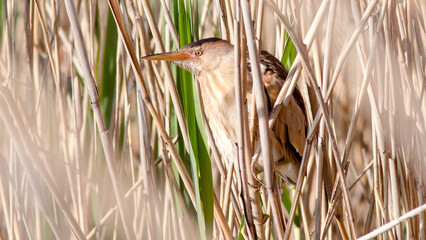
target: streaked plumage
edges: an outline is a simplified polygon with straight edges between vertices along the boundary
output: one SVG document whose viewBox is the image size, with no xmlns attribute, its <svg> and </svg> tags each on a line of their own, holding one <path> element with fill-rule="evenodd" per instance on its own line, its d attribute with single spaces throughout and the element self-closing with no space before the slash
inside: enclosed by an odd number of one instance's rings
<svg viewBox="0 0 426 240">
<path fill-rule="evenodd" d="M 215 38 L 208 38 L 187 45 L 175 52 L 148 56 L 143 59 L 150 60 L 168 60 L 193 73 L 200 84 L 205 113 L 214 136 L 214 141 L 223 157 L 229 161 L 236 159 L 237 150 L 234 143 L 238 142 L 237 128 L 237 113 L 235 101 L 234 62 L 234 46 L 227 41 Z M 303 100 L 300 91 L 296 88 L 288 106 L 282 108 L 270 135 L 272 148 L 273 159 L 275 163 L 275 172 L 293 185 L 296 181 L 305 142 L 307 121 Z M 273 106 L 288 73 L 277 58 L 265 51 L 261 51 L 261 65 L 263 80 L 270 105 Z M 248 84 L 246 92 L 248 111 L 252 111 L 251 95 L 252 85 L 250 66 L 248 66 Z M 254 129 L 253 141 L 258 141 L 257 129 Z"/>
</svg>

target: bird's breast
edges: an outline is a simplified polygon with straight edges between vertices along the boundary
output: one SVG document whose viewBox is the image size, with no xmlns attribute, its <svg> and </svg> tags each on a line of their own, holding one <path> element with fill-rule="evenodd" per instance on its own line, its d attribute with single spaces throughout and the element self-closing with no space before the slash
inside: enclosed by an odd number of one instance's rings
<svg viewBox="0 0 426 240">
<path fill-rule="evenodd" d="M 238 140 L 237 135 L 237 114 L 235 102 L 235 84 L 228 79 L 230 78 L 225 79 L 222 75 L 217 73 L 215 74 L 208 74 L 200 75 L 198 78 L 204 106 L 204 110 L 210 127 L 212 131 L 215 143 L 218 149 L 224 158 L 230 161 L 235 160 L 237 148 L 236 144 Z"/>
</svg>

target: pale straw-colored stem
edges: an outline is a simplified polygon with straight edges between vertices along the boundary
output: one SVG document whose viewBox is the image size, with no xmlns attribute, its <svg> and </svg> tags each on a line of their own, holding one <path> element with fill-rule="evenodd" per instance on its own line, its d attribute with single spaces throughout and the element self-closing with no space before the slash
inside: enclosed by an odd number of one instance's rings
<svg viewBox="0 0 426 240">
<path fill-rule="evenodd" d="M 283 100 L 292 94 L 294 89 L 296 85 L 297 80 L 301 71 L 300 56 L 299 53 L 296 57 L 288 76 L 289 79 L 293 75 L 290 85 L 287 84 L 282 87 L 272 110 L 269 117 L 269 127 L 271 130 L 273 126 L 277 117 L 280 112 L 282 105 Z M 326 9 L 328 1 L 323 1 L 305 38 L 303 42 L 307 45 L 307 49 L 311 48 L 314 38 L 315 34 L 317 31 Z M 257 147 L 255 153 L 255 155 L 260 153 L 260 147 Z M 284 100 L 284 106 L 286 103 Z"/>
<path fill-rule="evenodd" d="M 317 83 L 312 74 L 312 70 L 310 69 L 308 61 L 305 58 L 303 62 L 304 66 L 307 70 L 309 80 L 314 90 L 321 109 L 324 115 L 325 125 L 329 134 L 331 142 L 332 151 L 334 156 L 335 156 L 334 160 L 335 160 L 341 183 L 342 183 L 341 187 L 344 195 L 344 199 L 346 204 L 347 212 L 349 216 L 349 224 L 351 228 L 352 233 L 352 237 L 356 237 L 355 226 L 354 228 L 355 222 L 352 207 L 348 193 L 346 180 L 345 176 L 343 172 L 342 165 L 340 161 L 340 157 L 339 152 L 337 148 L 337 142 L 331 124 L 325 104 L 318 87 Z M 305 57 L 306 58 L 306 54 Z"/>
<path fill-rule="evenodd" d="M 347 189 L 347 185 L 345 176 L 343 172 L 342 165 L 340 161 L 340 154 L 337 147 L 337 143 L 334 132 L 332 128 L 330 120 L 328 111 L 325 105 L 325 102 L 320 91 L 317 83 L 313 74 L 312 68 L 311 68 L 306 50 L 306 49 L 301 43 L 292 29 L 286 18 L 282 14 L 281 12 L 276 11 L 276 12 L 285 26 L 294 44 L 297 51 L 301 54 L 302 58 L 302 63 L 305 70 L 307 74 L 309 82 L 313 88 L 318 102 L 324 117 L 325 124 L 331 140 L 332 150 L 338 171 L 340 180 L 342 184 L 340 185 L 342 189 L 347 210 L 349 217 L 349 224 L 351 228 L 352 233 L 352 237 L 356 238 L 355 226 L 355 221 L 353 213 L 352 206 Z M 270 0 L 268 0 L 269 5 L 276 9 L 275 3 Z M 287 231 L 284 239 L 288 239 L 290 231 Z"/>
<path fill-rule="evenodd" d="M 137 79 L 136 83 L 144 101 L 169 151 L 172 156 L 193 204 L 196 206 L 195 194 L 192 181 L 171 139 L 162 123 L 159 115 L 152 103 L 148 94 L 142 75 L 142 71 L 138 63 L 130 37 L 124 25 L 120 10 L 117 1 L 109 0 L 108 2 L 118 27 L 121 38 L 123 40 L 125 48 L 130 58 L 131 65 L 135 73 Z M 172 87 L 170 92 L 174 103 L 176 112 L 178 116 L 178 121 L 182 130 L 184 140 L 187 151 L 191 149 L 187 132 L 186 124 L 184 117 L 183 112 L 174 82 L 171 75 L 170 69 L 167 63 L 163 63 L 163 68 L 166 69 L 166 75 L 170 75 L 165 79 L 168 79 L 168 88 Z M 143 1 L 143 7 L 146 13 L 150 13 L 147 16 L 151 29 L 155 33 L 154 37 L 162 50 L 164 51 L 158 30 L 147 1 Z M 219 205 L 216 199 L 214 199 L 214 210 L 215 216 L 224 231 L 226 236 L 232 236 L 224 218 Z"/>
<path fill-rule="evenodd" d="M 250 144 L 245 142 L 245 132 L 243 111 L 245 110 L 243 104 L 243 96 L 245 96 L 243 92 L 243 88 L 241 68 L 240 62 L 241 60 L 241 47 L 240 49 L 241 42 L 240 17 L 241 19 L 240 6 L 240 1 L 236 1 L 236 12 L 234 20 L 233 18 L 234 34 L 234 70 L 235 92 L 235 99 L 237 111 L 238 138 L 237 149 L 238 153 L 236 161 L 236 174 L 238 181 L 238 187 L 239 191 L 241 191 L 243 206 L 247 221 L 247 233 L 250 238 L 252 238 L 255 231 L 253 221 L 253 214 L 251 210 L 252 209 L 248 199 L 247 177 L 245 173 L 246 168 L 245 163 L 246 156 L 245 155 L 245 145 Z"/>
<path fill-rule="evenodd" d="M 236 5 L 236 12 L 234 20 L 234 38 L 235 42 L 234 53 L 234 75 L 235 87 L 236 101 L 238 116 L 238 158 L 241 174 L 237 174 L 241 180 L 244 199 L 246 209 L 247 223 L 250 232 L 248 232 L 249 237 L 256 239 L 256 235 L 259 239 L 263 239 L 264 233 L 264 227 L 262 222 L 263 216 L 260 199 L 259 195 L 255 189 L 258 184 L 256 180 L 251 173 L 251 151 L 250 134 L 248 124 L 248 118 L 247 105 L 245 104 L 246 95 L 245 91 L 246 87 L 247 76 L 245 71 L 242 71 L 246 65 L 244 65 L 245 59 L 241 56 L 245 56 L 245 47 L 241 42 L 242 29 L 240 1 L 238 1 Z"/>
<path fill-rule="evenodd" d="M 17 150 L 16 152 L 23 168 L 28 177 L 28 181 L 33 192 L 35 201 L 49 224 L 56 237 L 65 237 L 66 233 L 60 230 L 60 229 L 52 215 L 51 211 L 41 195 L 39 190 L 41 182 L 39 177 L 41 177 L 56 201 L 67 222 L 77 238 L 80 239 L 85 239 L 84 235 L 81 229 L 62 196 L 54 179 L 49 168 L 45 168 L 42 163 L 45 162 L 42 156 L 41 156 L 35 152 L 36 148 L 33 147 L 29 137 L 23 137 L 28 136 L 28 132 L 24 134 L 25 128 L 22 120 L 17 111 L 18 109 L 8 88 L 0 87 L 0 91 L 2 98 L 0 98 L 0 116 L 5 124 L 13 145 Z M 39 172 L 37 176 L 34 173 Z"/>
<path fill-rule="evenodd" d="M 293 221 L 296 214 L 296 211 L 302 191 L 302 187 L 303 187 L 305 181 L 305 177 L 307 169 L 309 156 L 312 147 L 312 143 L 314 136 L 313 132 L 310 132 L 310 134 L 308 133 L 305 143 L 305 146 L 299 171 L 295 189 L 295 194 L 293 198 L 292 204 L 289 215 L 287 221 L 286 227 L 287 227 L 284 237 L 287 235 L 288 238 L 291 230 L 291 225 Z"/>
<path fill-rule="evenodd" d="M 74 109 L 73 113 L 74 125 L 74 139 L 75 161 L 75 165 L 77 173 L 75 177 L 76 181 L 77 192 L 78 208 L 78 213 L 80 226 L 82 230 L 86 233 L 87 229 L 87 223 L 86 218 L 87 220 L 86 205 L 84 199 L 83 192 L 85 185 L 82 180 L 81 174 L 82 172 L 81 167 L 82 156 L 81 151 L 82 153 L 80 137 L 81 131 L 80 133 L 81 127 L 81 93 L 80 82 L 76 76 L 73 80 L 73 97 Z"/>
<path fill-rule="evenodd" d="M 264 0 L 259 0 L 258 3 L 257 13 L 256 28 L 256 36 L 255 34 L 257 41 L 258 39 L 259 45 L 260 46 L 262 46 L 262 37 L 263 23 L 264 5 Z M 259 48 L 260 50 L 260 47 Z"/>
<path fill-rule="evenodd" d="M 170 12 L 165 0 L 162 0 L 160 1 L 165 13 L 165 18 L 167 27 L 169 30 L 173 40 L 176 46 L 179 46 L 179 37 L 175 27 L 171 18 Z"/>
<path fill-rule="evenodd" d="M 332 93 L 332 91 L 337 81 L 346 59 L 349 54 L 349 53 L 359 36 L 362 32 L 364 29 L 368 19 L 369 19 L 372 12 L 375 8 L 377 3 L 377 0 L 372 0 L 369 4 L 367 8 L 353 33 L 345 45 L 345 46 L 340 55 L 336 65 L 335 68 L 332 80 L 330 84 L 330 87 L 328 88 L 327 95 L 325 95 L 325 99 L 327 102 Z"/>
<path fill-rule="evenodd" d="M 115 196 L 127 238 L 134 239 L 135 234 L 130 221 L 121 191 L 117 177 L 117 167 L 115 161 L 115 154 L 113 148 L 111 139 L 106 128 L 105 124 L 99 104 L 99 97 L 96 85 L 91 71 L 86 48 L 83 37 L 78 20 L 74 2 L 69 0 L 65 0 L 65 4 L 73 35 L 74 35 L 75 45 L 77 54 L 82 64 L 84 75 L 85 86 L 86 86 L 90 96 L 93 111 L 99 132 L 110 176 Z"/>
<path fill-rule="evenodd" d="M 325 133 L 324 135 L 325 128 L 324 123 L 325 122 L 321 121 L 318 138 L 318 148 L 317 171 L 317 181 L 315 215 L 315 239 L 318 240 L 320 239 L 321 233 L 322 207 L 322 201 L 323 197 L 322 195 L 323 171 L 323 167 L 324 161 L 328 161 L 328 159 L 324 157 L 327 154 L 324 154 L 325 146 Z M 336 11 L 336 0 L 331 0 L 327 25 L 325 46 L 323 71 L 322 80 L 322 94 L 325 94 L 328 85 L 328 81 L 330 70 L 330 53 L 332 41 L 332 35 L 334 28 L 334 23 Z M 326 176 L 327 178 L 331 178 L 331 176 Z"/>
<path fill-rule="evenodd" d="M 161 230 L 154 226 L 160 226 L 160 220 L 158 216 L 158 211 L 160 202 L 156 190 L 157 189 L 155 179 L 152 175 L 155 170 L 152 164 L 153 163 L 152 158 L 149 157 L 150 153 L 149 140 L 149 136 L 144 135 L 148 127 L 147 117 L 144 112 L 143 102 L 139 94 L 137 96 L 137 106 L 139 130 L 139 138 L 141 153 L 141 162 L 140 171 L 142 176 L 144 187 L 144 191 L 150 193 L 150 196 L 145 198 L 146 199 L 144 202 L 147 209 L 147 215 L 149 219 L 148 223 L 150 235 L 153 238 L 159 238 L 161 235 Z"/>
<path fill-rule="evenodd" d="M 374 161 L 371 161 L 362 171 L 356 178 L 349 186 L 349 190 L 351 190 L 361 179 L 373 165 Z"/>
<path fill-rule="evenodd" d="M 227 16 L 226 6 L 225 1 L 227 0 L 216 0 L 216 3 L 219 10 L 218 13 L 219 14 L 218 19 L 218 23 L 220 31 L 220 34 L 221 38 L 229 41 L 230 39 L 230 33 L 229 28 L 230 26 L 231 28 L 232 24 L 229 26 L 227 23 L 229 16 Z"/>
<path fill-rule="evenodd" d="M 164 70 L 166 77 L 165 77 L 168 87 L 174 106 L 178 120 L 179 125 L 181 129 L 182 135 L 183 140 L 187 151 L 190 152 L 190 144 L 187 127 L 185 119 L 185 115 L 184 115 L 182 106 L 176 86 L 175 82 L 174 82 L 169 63 L 162 61 L 161 64 Z M 159 48 L 160 52 L 165 52 L 165 49 L 161 40 L 161 37 L 154 18 L 149 4 L 147 0 L 143 0 L 142 5 L 144 10 L 152 33 L 157 47 Z M 141 76 L 141 70 L 139 68 L 139 72 Z M 130 38 L 129 43 L 130 45 Z"/>
<path fill-rule="evenodd" d="M 234 165 L 235 164 L 231 163 L 229 165 L 229 170 L 227 171 L 227 175 L 225 179 L 224 178 L 225 181 L 223 189 L 221 192 L 223 195 L 223 199 L 221 203 L 222 208 L 225 216 L 226 217 L 228 213 L 228 209 L 230 201 L 231 190 L 232 182 L 234 171 Z"/>
<path fill-rule="evenodd" d="M 397 226 L 410 218 L 414 217 L 420 214 L 424 214 L 424 211 L 426 211 L 426 204 L 424 204 L 412 210 L 401 216 L 397 219 L 393 220 L 369 233 L 357 239 L 358 240 L 366 240 L 371 239 L 379 235 L 388 231 L 396 226 Z"/>
<path fill-rule="evenodd" d="M 206 22 L 208 18 L 207 17 L 209 11 L 209 7 L 211 2 L 211 0 L 208 0 L 204 1 L 204 7 L 203 5 L 200 21 L 200 37 L 204 37 L 203 36 L 205 30 Z"/>
<path fill-rule="evenodd" d="M 130 37 L 124 25 L 117 2 L 113 0 L 109 0 L 110 7 L 114 14 L 115 19 L 120 31 L 120 35 L 124 43 L 125 48 L 127 52 L 130 56 L 132 68 L 136 74 L 138 87 L 144 101 L 153 118 L 153 120 L 157 126 L 159 131 L 176 163 L 176 165 L 185 185 L 191 199 L 195 207 L 196 205 L 195 198 L 195 194 L 193 189 L 193 185 L 190 177 L 171 139 L 163 125 L 161 121 L 160 116 L 153 105 L 148 94 L 147 93 L 145 83 L 143 80 L 142 73 L 136 57 L 135 52 L 131 43 Z M 186 126 L 186 122 L 184 125 Z"/>
<path fill-rule="evenodd" d="M 234 24 L 234 17 L 232 12 L 230 0 L 224 0 L 225 2 L 225 6 L 227 18 L 226 20 L 227 20 L 226 24 L 228 29 L 229 29 L 229 39 L 232 43 L 234 40 L 235 35 Z"/>
<path fill-rule="evenodd" d="M 369 78 L 371 70 L 373 69 L 374 59 L 375 54 L 374 56 L 375 51 L 370 51 L 373 53 L 368 57 L 370 57 L 367 64 L 366 69 L 364 73 L 364 77 L 360 93 L 356 101 L 356 105 L 354 111 L 354 113 L 351 120 L 344 150 L 341 162 L 344 164 L 346 164 L 349 152 L 351 145 L 354 132 L 357 121 L 359 115 L 359 111 L 366 87 L 370 78 Z M 373 39 L 373 45 L 372 43 L 371 49 L 375 49 L 377 43 L 378 35 L 377 33 L 374 39 L 376 40 L 374 41 Z M 381 22 L 379 19 L 379 25 L 378 23 L 377 29 L 379 29 L 383 20 L 384 8 L 382 8 Z M 334 86 L 332 84 L 329 90 L 330 93 L 330 89 Z M 324 230 L 323 233 L 327 229 L 328 225 Z M 332 212 L 335 209 L 331 209 Z M 330 220 L 326 220 L 327 223 Z M 366 16 L 365 14 L 363 18 Z M 335 193 L 334 190 L 333 193 Z M 329 213 L 328 216 L 330 216 Z"/>
<path fill-rule="evenodd" d="M 262 158 L 264 166 L 264 172 L 266 183 L 266 188 L 268 192 L 268 199 L 272 209 L 273 221 L 275 232 L 278 238 L 282 239 L 284 231 L 284 223 L 282 218 L 280 202 L 276 197 L 276 191 L 275 176 L 273 168 L 273 161 L 271 156 L 269 136 L 268 117 L 265 96 L 263 88 L 263 82 L 261 74 L 258 52 L 254 38 L 252 19 L 250 12 L 249 4 L 247 0 L 241 0 L 241 7 L 247 39 L 247 44 L 250 58 L 253 81 L 253 86 L 255 94 L 257 114 L 258 116 L 260 141 L 262 149 Z"/>
<path fill-rule="evenodd" d="M 63 156 L 64 159 L 67 164 L 66 167 L 67 175 L 70 185 L 71 198 L 74 206 L 78 207 L 76 192 L 74 185 L 74 182 L 70 166 L 71 165 L 68 152 L 68 148 L 66 145 L 66 133 L 68 128 L 66 119 L 67 119 L 63 94 L 62 87 L 62 83 L 59 71 L 59 67 L 58 63 L 59 59 L 58 53 L 56 29 L 53 29 L 52 43 L 49 39 L 47 31 L 47 27 L 42 9 L 40 9 L 39 5 L 36 0 L 35 4 L 36 8 L 40 21 L 43 33 L 44 40 L 48 55 L 52 73 L 54 80 L 57 95 L 59 114 L 61 122 L 59 125 L 61 140 L 60 142 L 64 151 Z M 52 3 L 52 12 L 50 16 L 56 20 L 55 10 L 55 5 L 56 4 Z"/>
</svg>

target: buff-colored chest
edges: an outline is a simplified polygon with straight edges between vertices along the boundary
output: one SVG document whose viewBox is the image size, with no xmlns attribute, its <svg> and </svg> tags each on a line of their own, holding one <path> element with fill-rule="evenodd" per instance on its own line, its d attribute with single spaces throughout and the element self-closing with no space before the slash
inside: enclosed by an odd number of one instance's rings
<svg viewBox="0 0 426 240">
<path fill-rule="evenodd" d="M 235 103 L 235 86 L 233 82 L 228 81 L 220 74 L 206 74 L 198 77 L 199 79 L 204 107 L 204 109 L 208 122 L 213 134 L 215 143 L 222 156 L 229 161 L 231 161 L 236 158 L 238 137 L 237 132 L 238 127 L 237 124 L 237 111 Z"/>
</svg>

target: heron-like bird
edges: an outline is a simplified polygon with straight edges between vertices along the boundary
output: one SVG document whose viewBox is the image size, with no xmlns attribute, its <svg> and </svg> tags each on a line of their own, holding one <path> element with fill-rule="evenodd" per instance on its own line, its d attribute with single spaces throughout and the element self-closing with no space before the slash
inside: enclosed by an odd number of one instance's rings
<svg viewBox="0 0 426 240">
<path fill-rule="evenodd" d="M 235 144 L 238 140 L 237 111 L 235 97 L 234 64 L 234 47 L 230 42 L 217 38 L 207 38 L 189 44 L 174 52 L 163 53 L 146 56 L 142 59 L 149 60 L 159 60 L 170 61 L 195 75 L 200 84 L 200 89 L 204 105 L 204 109 L 208 122 L 213 134 L 214 141 L 222 156 L 229 161 L 236 159 L 237 151 Z M 298 173 L 306 138 L 307 120 L 302 95 L 296 87 L 288 105 L 282 108 L 270 135 L 271 146 L 275 172 L 289 183 L 296 184 Z M 279 60 L 266 51 L 261 51 L 260 61 L 266 95 L 269 106 L 273 106 L 284 83 L 288 73 Z M 251 98 L 253 84 L 249 65 L 248 67 L 246 96 L 248 111 L 253 111 Z M 250 128 L 254 134 L 253 138 L 254 142 L 259 141 L 255 122 Z M 256 121 L 248 121 L 252 123 Z"/>
</svg>

